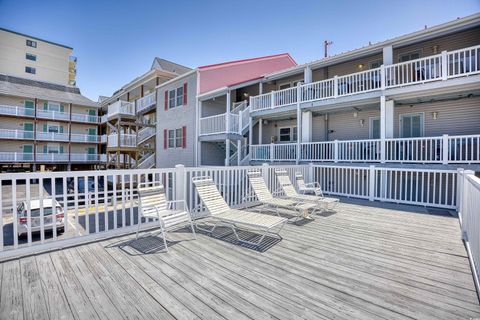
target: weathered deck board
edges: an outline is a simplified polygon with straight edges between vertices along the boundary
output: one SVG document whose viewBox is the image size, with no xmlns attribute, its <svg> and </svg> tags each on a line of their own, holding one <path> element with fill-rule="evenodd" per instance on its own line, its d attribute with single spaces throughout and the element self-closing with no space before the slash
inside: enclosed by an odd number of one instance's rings
<svg viewBox="0 0 480 320">
<path fill-rule="evenodd" d="M 480 316 L 480 310 L 465 250 L 461 241 L 458 222 L 455 218 L 418 213 L 424 209 L 405 206 L 381 205 L 370 206 L 368 202 L 357 201 L 353 203 L 342 203 L 336 212 L 319 215 L 314 221 L 300 225 L 287 224 L 282 233 L 283 241 L 269 239 L 260 251 L 236 244 L 230 230 L 219 228 L 213 238 L 200 233 L 195 241 L 191 234 L 183 231 L 170 234 L 171 245 L 168 253 L 163 252 L 161 239 L 151 236 L 131 242 L 133 234 L 100 242 L 0 263 L 0 319 L 57 318 L 68 319 L 251 319 L 405 319 L 410 318 L 433 319 L 462 319 Z M 240 232 L 249 238 L 252 233 Z"/>
</svg>

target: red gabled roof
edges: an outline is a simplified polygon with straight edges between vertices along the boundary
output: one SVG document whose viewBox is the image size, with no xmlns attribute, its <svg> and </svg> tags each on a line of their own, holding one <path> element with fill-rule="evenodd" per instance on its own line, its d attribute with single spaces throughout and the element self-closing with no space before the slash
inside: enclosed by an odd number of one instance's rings
<svg viewBox="0 0 480 320">
<path fill-rule="evenodd" d="M 297 64 L 291 56 L 287 53 L 266 56 L 214 64 L 198 67 L 198 71 L 200 75 L 199 94 L 205 93 L 210 91 L 240 83 L 257 79 L 262 77 L 267 74 L 296 66 Z"/>
</svg>

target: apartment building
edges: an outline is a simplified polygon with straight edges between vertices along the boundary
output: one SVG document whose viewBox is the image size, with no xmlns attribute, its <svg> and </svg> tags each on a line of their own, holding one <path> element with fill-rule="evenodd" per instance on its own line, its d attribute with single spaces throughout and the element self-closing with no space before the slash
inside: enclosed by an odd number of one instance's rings
<svg viewBox="0 0 480 320">
<path fill-rule="evenodd" d="M 156 57 L 153 62 L 149 71 L 131 81 L 115 92 L 109 97 L 101 97 L 99 102 L 101 106 L 101 119 L 100 132 L 104 138 L 101 145 L 101 152 L 106 154 L 106 168 L 152 168 L 155 164 L 156 133 L 157 93 L 156 87 L 172 79 L 179 77 L 191 70 L 187 67 Z"/>
<path fill-rule="evenodd" d="M 249 113 L 243 117 L 226 118 L 226 130 L 230 135 L 241 134 L 249 148 L 236 154 L 225 153 L 208 148 L 208 157 L 200 156 L 202 165 L 221 164 L 224 159 L 226 164 L 324 162 L 374 163 L 385 164 L 437 164 L 478 169 L 480 156 L 480 13 L 347 52 L 269 74 L 256 81 L 239 84 L 227 91 L 226 96 L 236 102 L 240 101 L 239 93 L 249 98 L 248 104 L 241 107 Z M 199 144 L 203 137 L 225 131 L 222 122 L 217 123 L 202 114 L 200 118 Z M 207 105 L 216 103 L 218 96 L 214 93 L 199 95 L 199 101 L 205 110 Z M 215 164 L 212 159 L 219 159 Z"/>
<path fill-rule="evenodd" d="M 74 86 L 75 60 L 71 58 L 72 48 L 45 40 L 0 28 L 0 170 L 24 170 L 33 171 L 42 169 L 53 170 L 95 169 L 104 160 L 99 152 L 100 137 L 98 133 L 98 104 L 81 95 L 80 89 Z"/>
<path fill-rule="evenodd" d="M 2 28 L 0 28 L 0 72 L 6 74 L 17 77 L 63 85 L 76 85 L 76 66 L 77 58 L 72 56 L 73 49 L 67 46 Z"/>
<path fill-rule="evenodd" d="M 264 75 L 287 68 L 296 66 L 296 62 L 287 54 L 273 55 L 198 67 L 156 87 L 157 96 L 156 131 L 156 166 L 162 168 L 182 164 L 187 166 L 227 164 L 237 151 L 242 148 L 243 135 L 228 128 L 230 118 L 239 119 L 240 113 L 244 111 L 249 96 L 245 90 L 237 90 L 237 84 L 257 84 Z M 209 132 L 211 126 L 217 129 Z M 253 89 L 252 93 L 259 93 Z"/>
</svg>

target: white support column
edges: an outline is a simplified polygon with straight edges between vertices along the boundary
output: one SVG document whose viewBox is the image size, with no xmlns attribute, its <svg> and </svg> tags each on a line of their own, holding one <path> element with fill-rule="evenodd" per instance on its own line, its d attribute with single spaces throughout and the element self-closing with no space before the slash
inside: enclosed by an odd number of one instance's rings
<svg viewBox="0 0 480 320">
<path fill-rule="evenodd" d="M 312 142 L 312 130 L 313 118 L 311 110 L 306 112 L 302 112 L 302 130 L 301 134 L 302 138 L 302 142 Z"/>
<path fill-rule="evenodd" d="M 384 47 L 383 50 L 383 65 L 389 65 L 393 64 L 393 48 L 390 44 L 390 46 Z"/>
<path fill-rule="evenodd" d="M 231 127 L 230 120 L 231 102 L 231 92 L 229 91 L 227 91 L 226 96 L 226 132 L 229 133 L 230 131 L 230 125 Z"/>
<path fill-rule="evenodd" d="M 259 118 L 259 131 L 258 144 L 262 144 L 263 138 L 263 119 L 261 118 Z"/>
<path fill-rule="evenodd" d="M 175 200 L 184 200 L 185 198 L 185 169 L 184 165 L 180 164 L 176 165 L 175 166 L 176 171 L 175 174 Z"/>
<path fill-rule="evenodd" d="M 260 95 L 263 94 L 263 83 L 261 82 L 259 82 L 259 93 Z"/>
<path fill-rule="evenodd" d="M 448 76 L 448 59 L 447 50 L 446 52 L 445 50 L 441 52 L 441 64 L 442 80 L 447 80 Z"/>
<path fill-rule="evenodd" d="M 237 141 L 237 164 L 239 167 L 243 156 L 242 151 L 242 140 L 240 139 L 238 140 Z"/>
<path fill-rule="evenodd" d="M 386 157 L 386 142 L 385 140 L 389 138 L 393 138 L 394 118 L 394 100 L 386 100 L 386 98 L 383 94 L 380 99 L 380 134 L 381 144 L 380 148 L 381 156 L 381 163 L 385 163 Z"/>
<path fill-rule="evenodd" d="M 225 166 L 229 166 L 230 164 L 230 139 L 226 139 L 225 142 L 226 146 L 225 151 Z"/>
<path fill-rule="evenodd" d="M 446 165 L 449 161 L 449 141 L 448 134 L 443 134 L 442 139 L 442 164 Z"/>
<path fill-rule="evenodd" d="M 251 116 L 249 118 L 249 127 L 248 144 L 250 149 L 253 143 L 252 138 L 253 140 L 253 120 Z M 250 154 L 250 150 L 249 151 Z"/>
<path fill-rule="evenodd" d="M 196 108 L 196 126 L 195 130 L 196 140 L 195 138 L 196 143 L 195 158 L 194 160 L 195 166 L 201 166 L 201 141 L 199 140 L 200 128 L 200 119 L 202 115 L 202 101 L 197 99 Z M 162 141 L 164 140 L 159 140 L 157 136 L 157 141 Z M 157 133 L 158 135 L 158 130 Z M 157 166 L 158 168 L 158 163 Z"/>
<path fill-rule="evenodd" d="M 370 165 L 369 170 L 369 201 L 374 201 L 375 193 L 375 167 L 374 165 Z"/>
<path fill-rule="evenodd" d="M 302 128 L 302 113 L 301 111 L 299 99 L 297 99 L 297 135 L 296 156 L 296 164 L 298 164 L 300 160 L 301 156 L 301 146 L 303 129 Z M 300 84 L 299 82 L 297 85 L 297 97 L 300 97 L 300 93 L 301 89 Z"/>
<path fill-rule="evenodd" d="M 311 66 L 306 66 L 304 70 L 304 83 L 311 83 L 312 81 L 312 71 L 310 67 Z"/>
</svg>

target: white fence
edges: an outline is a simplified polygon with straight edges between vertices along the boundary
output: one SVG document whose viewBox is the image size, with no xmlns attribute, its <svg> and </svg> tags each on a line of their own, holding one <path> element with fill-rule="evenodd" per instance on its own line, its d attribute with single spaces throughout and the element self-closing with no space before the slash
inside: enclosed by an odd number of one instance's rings
<svg viewBox="0 0 480 320">
<path fill-rule="evenodd" d="M 354 162 L 433 163 L 447 164 L 452 163 L 480 163 L 480 135 L 451 136 L 445 135 L 437 137 L 405 138 L 382 139 L 353 140 L 340 140 L 317 142 L 305 142 L 300 144 L 300 156 L 299 161 L 326 162 Z M 252 160 L 259 161 L 287 161 L 296 160 L 297 148 L 297 143 L 273 144 L 251 145 Z"/>
<path fill-rule="evenodd" d="M 334 98 L 356 94 L 429 82 L 446 80 L 451 78 L 476 74 L 480 73 L 480 45 L 443 53 L 414 60 L 394 64 L 346 75 L 336 76 L 332 78 L 311 83 L 300 85 L 300 95 L 297 94 L 297 88 L 290 88 L 262 94 L 250 98 L 251 111 L 255 111 L 275 108 L 298 103 Z"/>
<path fill-rule="evenodd" d="M 478 291 L 480 292 L 480 179 L 474 175 L 474 171 L 467 171 L 459 170 L 458 179 L 458 188 L 457 199 L 460 224 L 462 232 L 462 238 L 464 239 L 472 268 L 475 282 Z"/>
<path fill-rule="evenodd" d="M 138 223 L 137 187 L 139 183 L 161 183 L 165 185 L 168 200 L 176 200 L 185 199 L 190 210 L 196 215 L 201 215 L 204 209 L 192 183 L 192 178 L 198 176 L 209 176 L 213 178 L 228 204 L 232 206 L 242 206 L 252 204 L 257 200 L 251 191 L 246 172 L 253 169 L 261 170 L 271 191 L 281 196 L 274 173 L 274 169 L 285 168 L 289 173 L 293 182 L 296 172 L 302 172 L 307 181 L 316 181 L 320 183 L 325 193 L 365 199 L 448 208 L 456 208 L 457 170 L 436 170 L 381 168 L 371 167 L 308 165 L 273 166 L 264 165 L 255 167 L 210 167 L 188 168 L 181 166 L 170 169 L 117 170 L 97 171 L 79 171 L 36 173 L 8 173 L 0 175 L 0 231 L 0 258 L 87 241 L 100 237 L 106 237 L 134 231 Z M 59 205 L 52 210 L 46 200 L 57 200 Z M 146 222 L 145 227 L 153 226 Z"/>
</svg>

